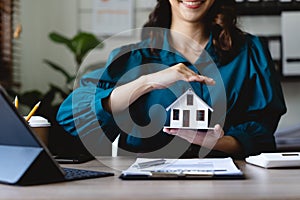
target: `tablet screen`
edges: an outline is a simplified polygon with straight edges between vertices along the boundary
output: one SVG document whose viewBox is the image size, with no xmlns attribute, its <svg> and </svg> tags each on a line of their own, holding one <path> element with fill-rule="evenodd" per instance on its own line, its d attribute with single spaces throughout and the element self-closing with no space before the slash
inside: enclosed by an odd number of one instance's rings
<svg viewBox="0 0 300 200">
<path fill-rule="evenodd" d="M 26 126 L 25 121 L 17 112 L 12 106 L 13 106 L 8 100 L 5 96 L 5 94 L 0 89 L 0 128 L 1 126 L 0 135 L 0 145 L 26 146 L 33 147 L 41 147 L 41 146 L 35 138 L 31 132 L 30 127 Z"/>
</svg>

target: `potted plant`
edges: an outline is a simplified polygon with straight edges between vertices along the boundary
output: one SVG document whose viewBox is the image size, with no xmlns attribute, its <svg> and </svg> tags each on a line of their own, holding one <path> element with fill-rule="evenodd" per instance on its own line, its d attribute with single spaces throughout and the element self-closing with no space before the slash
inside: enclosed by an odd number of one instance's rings
<svg viewBox="0 0 300 200">
<path fill-rule="evenodd" d="M 78 73 L 71 74 L 66 71 L 64 67 L 52 61 L 45 59 L 44 62 L 51 68 L 64 76 L 65 80 L 65 85 L 61 86 L 56 85 L 52 83 L 49 84 L 49 89 L 45 92 L 41 92 L 37 90 L 28 91 L 21 94 L 17 94 L 17 93 L 13 91 L 9 91 L 10 95 L 13 96 L 18 95 L 20 100 L 23 105 L 30 107 L 32 107 L 35 102 L 40 101 L 42 102 L 38 110 L 37 114 L 46 117 L 52 124 L 50 136 L 49 141 L 49 147 L 52 153 L 57 153 L 59 154 L 69 152 L 74 153 L 74 151 L 81 151 L 82 147 L 79 148 L 78 145 L 80 143 L 79 139 L 64 133 L 64 130 L 57 124 L 56 119 L 56 115 L 62 100 L 68 96 L 72 90 L 74 81 Z M 78 72 L 80 66 L 83 60 L 89 52 L 95 48 L 103 48 L 103 42 L 94 35 L 90 33 L 84 32 L 80 32 L 76 34 L 73 38 L 69 38 L 56 32 L 49 33 L 49 39 L 55 43 L 63 45 L 69 49 L 72 53 L 74 55 L 74 59 L 76 63 L 75 69 L 77 73 Z M 89 68 L 85 69 L 89 71 Z"/>
</svg>

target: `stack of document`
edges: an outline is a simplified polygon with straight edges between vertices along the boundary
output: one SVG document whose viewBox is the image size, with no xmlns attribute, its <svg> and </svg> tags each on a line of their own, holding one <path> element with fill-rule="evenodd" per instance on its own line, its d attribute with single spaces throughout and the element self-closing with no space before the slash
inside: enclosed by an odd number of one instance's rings
<svg viewBox="0 0 300 200">
<path fill-rule="evenodd" d="M 224 179 L 228 178 L 233 179 L 233 178 L 237 179 L 244 178 L 243 174 L 236 166 L 231 158 L 216 158 L 194 159 L 158 159 L 138 158 L 127 170 L 123 171 L 120 177 L 122 179 L 128 180 L 131 179 Z"/>
</svg>

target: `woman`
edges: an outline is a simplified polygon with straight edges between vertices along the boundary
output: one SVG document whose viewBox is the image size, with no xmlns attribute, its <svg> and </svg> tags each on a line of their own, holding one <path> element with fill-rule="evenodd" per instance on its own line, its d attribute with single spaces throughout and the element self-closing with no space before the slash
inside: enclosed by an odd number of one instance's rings
<svg viewBox="0 0 300 200">
<path fill-rule="evenodd" d="M 81 86 L 72 93 L 62 104 L 57 117 L 58 122 L 69 132 L 93 144 L 85 144 L 95 147 L 92 151 L 96 153 L 95 141 L 99 141 L 99 148 L 104 140 L 104 134 L 111 142 L 120 134 L 119 146 L 126 151 L 146 154 L 146 156 L 154 155 L 198 156 L 200 147 L 213 152 L 221 152 L 227 155 L 244 157 L 262 152 L 275 151 L 275 143 L 273 134 L 276 129 L 281 116 L 286 110 L 280 84 L 276 78 L 272 61 L 268 52 L 264 48 L 257 37 L 242 32 L 236 25 L 236 17 L 233 10 L 234 0 L 159 0 L 156 7 L 149 17 L 149 21 L 144 25 L 143 39 L 140 43 L 124 46 L 112 52 L 104 70 L 97 70 L 86 76 L 81 80 Z M 206 132 L 199 130 L 181 130 L 169 128 L 163 128 L 166 118 L 165 109 L 190 86 L 198 95 L 213 107 L 220 109 L 217 102 L 223 89 L 225 93 L 221 99 L 225 104 L 225 113 L 218 116 L 214 122 L 214 129 Z M 150 28 L 145 27 L 155 27 L 160 29 Z M 220 79 L 214 74 L 219 74 Z"/>
</svg>

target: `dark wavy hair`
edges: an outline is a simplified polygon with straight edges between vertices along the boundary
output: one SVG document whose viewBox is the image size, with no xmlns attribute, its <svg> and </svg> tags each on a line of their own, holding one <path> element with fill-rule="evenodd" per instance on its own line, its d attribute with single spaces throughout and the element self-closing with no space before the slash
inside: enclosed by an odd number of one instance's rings
<svg viewBox="0 0 300 200">
<path fill-rule="evenodd" d="M 225 64 L 234 58 L 239 51 L 239 49 L 244 40 L 244 34 L 237 26 L 237 17 L 235 9 L 235 0 L 216 0 L 208 12 L 205 19 L 207 26 L 211 30 L 214 48 L 220 59 L 220 63 Z M 150 14 L 148 20 L 144 25 L 143 28 L 153 27 L 170 29 L 172 16 L 171 7 L 169 0 L 158 0 L 157 4 L 153 11 Z M 142 31 L 142 38 L 156 37 L 153 32 L 149 31 Z"/>
</svg>

